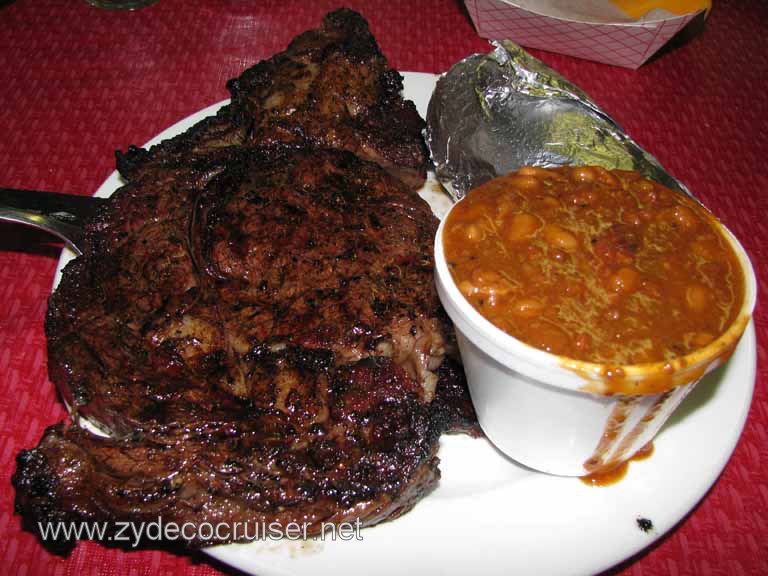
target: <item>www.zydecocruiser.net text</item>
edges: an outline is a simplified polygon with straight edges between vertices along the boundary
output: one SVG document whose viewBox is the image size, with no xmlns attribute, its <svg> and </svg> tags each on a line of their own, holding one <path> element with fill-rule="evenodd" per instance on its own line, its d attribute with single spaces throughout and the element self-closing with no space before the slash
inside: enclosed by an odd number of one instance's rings
<svg viewBox="0 0 768 576">
<path fill-rule="evenodd" d="M 362 540 L 360 520 L 338 523 L 322 522 L 319 533 L 310 537 L 307 533 L 312 524 L 291 522 L 284 525 L 276 522 L 225 522 L 215 523 L 205 522 L 198 524 L 191 522 L 178 523 L 172 521 L 166 522 L 159 516 L 156 521 L 144 522 L 119 521 L 111 522 L 38 522 L 38 527 L 43 541 L 74 540 L 85 539 L 107 541 L 137 547 L 140 543 L 163 541 L 199 541 L 212 542 L 273 540 L 299 540 L 311 538 L 323 541 L 330 540 Z"/>
</svg>

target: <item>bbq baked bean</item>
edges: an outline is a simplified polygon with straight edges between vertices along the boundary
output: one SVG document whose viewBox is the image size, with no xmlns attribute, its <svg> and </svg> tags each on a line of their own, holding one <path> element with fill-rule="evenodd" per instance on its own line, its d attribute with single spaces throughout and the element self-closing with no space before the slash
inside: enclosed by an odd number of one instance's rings
<svg viewBox="0 0 768 576">
<path fill-rule="evenodd" d="M 503 228 L 503 235 L 506 240 L 512 243 L 525 240 L 534 234 L 537 229 L 541 227 L 541 222 L 539 218 L 530 214 L 522 212 L 514 214 L 508 219 Z"/>
<path fill-rule="evenodd" d="M 548 224 L 543 227 L 542 234 L 547 243 L 553 248 L 558 248 L 567 252 L 575 251 L 578 247 L 578 241 L 575 235 L 557 224 Z"/>
<path fill-rule="evenodd" d="M 712 215 L 694 200 L 629 171 L 609 171 L 599 167 L 569 167 L 553 169 L 526 167 L 476 188 L 450 212 L 443 234 L 445 255 L 454 280 L 470 303 L 491 322 L 528 344 L 569 358 L 611 364 L 632 364 L 670 360 L 706 345 L 723 333 L 738 313 L 744 293 L 744 279 L 739 263 Z"/>
</svg>

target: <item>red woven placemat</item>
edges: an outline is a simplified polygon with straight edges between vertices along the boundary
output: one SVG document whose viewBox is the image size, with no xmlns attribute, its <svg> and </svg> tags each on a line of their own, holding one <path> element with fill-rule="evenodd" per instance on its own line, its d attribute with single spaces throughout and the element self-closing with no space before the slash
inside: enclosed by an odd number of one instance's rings
<svg viewBox="0 0 768 576">
<path fill-rule="evenodd" d="M 318 24 L 324 13 L 340 5 L 331 1 L 307 1 L 164 0 L 137 12 L 118 12 L 95 9 L 82 0 L 19 0 L 0 9 L 0 185 L 91 194 L 114 168 L 113 150 L 142 143 L 176 121 L 227 96 L 224 82 L 255 62 L 282 49 L 295 34 Z M 764 112 L 768 107 L 768 5 L 758 0 L 718 1 L 701 33 L 633 71 L 539 51 L 532 52 L 585 90 L 723 220 L 747 247 L 763 287 L 766 276 L 768 185 L 768 121 Z M 68 558 L 55 557 L 44 550 L 13 513 L 13 490 L 10 483 L 18 450 L 36 445 L 44 428 L 65 416 L 47 377 L 43 319 L 59 250 L 44 233 L 0 223 L 0 470 L 0 540 L 1 572 L 25 574 L 208 574 L 230 570 L 199 554 L 182 555 L 156 551 L 125 552 L 84 541 Z M 768 575 L 768 489 L 765 470 L 768 460 L 768 399 L 766 395 L 766 314 L 760 301 L 755 318 L 758 340 L 758 374 L 753 404 L 743 437 L 723 475 L 705 499 L 674 532 L 615 571 L 636 576 L 651 574 L 708 575 Z M 393 66 L 401 70 L 441 72 L 470 53 L 488 51 L 488 42 L 478 37 L 461 2 L 449 0 L 373 2 L 350 0 L 344 4 L 363 13 Z"/>
</svg>

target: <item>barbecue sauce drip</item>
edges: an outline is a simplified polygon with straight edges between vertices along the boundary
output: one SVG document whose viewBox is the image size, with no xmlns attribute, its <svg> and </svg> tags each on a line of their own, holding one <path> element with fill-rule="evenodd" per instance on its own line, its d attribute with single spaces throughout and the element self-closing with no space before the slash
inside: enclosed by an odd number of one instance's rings
<svg viewBox="0 0 768 576">
<path fill-rule="evenodd" d="M 597 472 L 579 478 L 581 482 L 589 486 L 602 487 L 613 485 L 622 480 L 628 473 L 630 462 L 645 460 L 649 458 L 653 455 L 654 449 L 653 443 L 649 443 L 638 451 L 634 456 L 627 460 L 610 469 Z"/>
</svg>

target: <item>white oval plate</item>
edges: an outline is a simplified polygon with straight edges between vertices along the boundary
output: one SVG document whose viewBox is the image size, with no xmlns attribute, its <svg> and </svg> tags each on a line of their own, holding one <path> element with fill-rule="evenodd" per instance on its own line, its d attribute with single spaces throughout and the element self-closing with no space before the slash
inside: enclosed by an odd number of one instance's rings
<svg viewBox="0 0 768 576">
<path fill-rule="evenodd" d="M 243 571 L 264 576 L 328 576 L 391 575 L 403 572 L 442 575 L 491 574 L 581 575 L 598 573 L 634 555 L 676 525 L 703 497 L 721 473 L 741 434 L 751 401 L 756 371 L 756 344 L 754 328 L 751 322 L 729 363 L 703 379 L 656 438 L 654 455 L 648 460 L 632 463 L 627 477 L 613 486 L 597 488 L 585 485 L 577 479 L 548 476 L 528 470 L 505 457 L 486 440 L 457 436 L 442 437 L 440 451 L 442 478 L 438 487 L 401 518 L 361 531 L 359 540 L 262 541 L 209 548 L 206 553 Z M 405 72 L 404 97 L 413 100 L 424 117 L 437 75 Z M 146 143 L 152 145 L 180 133 L 227 103 L 222 101 L 185 118 Z M 420 192 L 440 218 L 451 203 L 432 178 Z M 107 197 L 123 183 L 115 171 L 96 192 L 96 196 Z M 62 267 L 75 255 L 65 248 L 59 263 L 55 283 L 59 280 Z M 653 527 L 648 533 L 638 528 L 638 518 L 651 520 Z"/>
</svg>

